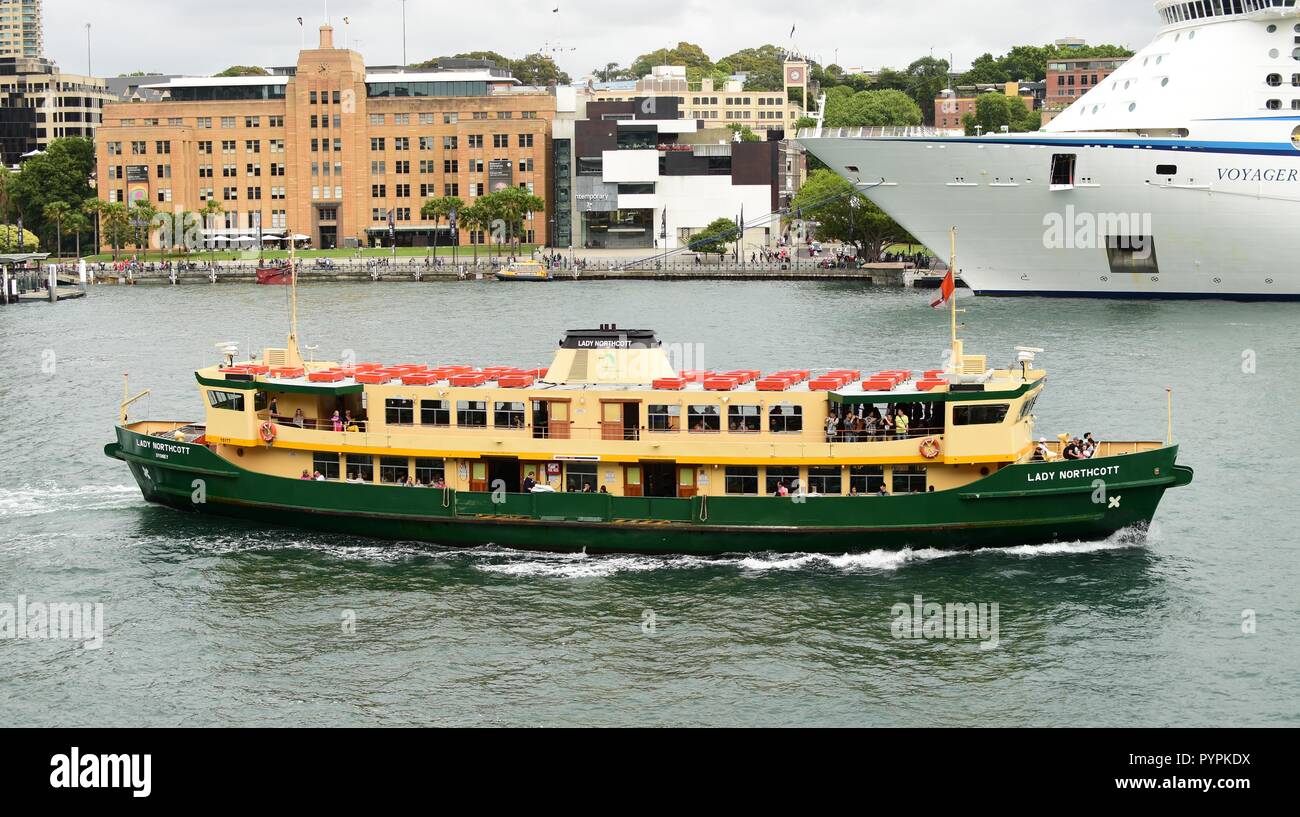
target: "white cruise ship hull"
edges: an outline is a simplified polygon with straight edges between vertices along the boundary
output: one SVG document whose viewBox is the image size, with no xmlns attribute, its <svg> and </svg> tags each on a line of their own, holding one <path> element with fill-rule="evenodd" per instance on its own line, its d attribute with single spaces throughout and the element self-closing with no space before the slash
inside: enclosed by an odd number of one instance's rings
<svg viewBox="0 0 1300 817">
<path fill-rule="evenodd" d="M 1300 276 L 1294 226 L 1300 222 L 1300 154 L 1288 144 L 1194 145 L 1182 140 L 1083 138 L 1039 133 L 994 137 L 859 138 L 804 136 L 800 140 L 810 152 L 852 181 L 922 243 L 945 256 L 951 227 L 959 230 L 959 272 L 977 294 L 1133 298 L 1300 299 Z M 1121 237 L 1149 239 L 1153 258 L 1142 264 L 1113 263 L 1111 246 Z M 1051 185 L 1053 155 L 1075 154 L 1074 185 Z M 1157 166 L 1174 165 L 1174 175 L 1158 176 Z"/>
</svg>

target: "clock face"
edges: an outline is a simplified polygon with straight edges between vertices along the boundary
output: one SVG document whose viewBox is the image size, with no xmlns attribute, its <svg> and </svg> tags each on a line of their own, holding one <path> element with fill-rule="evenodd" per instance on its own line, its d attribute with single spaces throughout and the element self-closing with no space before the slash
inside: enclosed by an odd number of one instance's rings
<svg viewBox="0 0 1300 817">
<path fill-rule="evenodd" d="M 803 70 L 796 68 L 792 68 L 788 70 L 789 83 L 801 83 L 803 80 Z"/>
<path fill-rule="evenodd" d="M 320 64 L 317 70 L 321 73 L 325 73 L 328 71 L 328 67 L 324 64 Z"/>
</svg>

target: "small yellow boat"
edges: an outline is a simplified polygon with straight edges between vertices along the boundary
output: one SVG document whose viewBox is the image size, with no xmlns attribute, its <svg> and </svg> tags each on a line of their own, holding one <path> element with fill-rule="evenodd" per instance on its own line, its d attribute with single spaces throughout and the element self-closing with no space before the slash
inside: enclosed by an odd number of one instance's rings
<svg viewBox="0 0 1300 817">
<path fill-rule="evenodd" d="M 534 260 L 525 260 L 513 263 L 495 273 L 498 280 L 505 281 L 548 281 L 552 279 L 551 271 L 541 262 Z"/>
</svg>

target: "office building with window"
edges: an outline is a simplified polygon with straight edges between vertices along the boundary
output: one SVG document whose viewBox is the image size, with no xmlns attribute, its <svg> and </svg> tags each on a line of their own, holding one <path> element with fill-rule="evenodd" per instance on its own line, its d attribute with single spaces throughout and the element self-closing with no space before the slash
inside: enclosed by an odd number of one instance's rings
<svg viewBox="0 0 1300 817">
<path fill-rule="evenodd" d="M 113 99 L 103 79 L 62 72 L 57 65 L 43 58 L 0 56 L 0 159 L 7 167 L 19 163 L 24 155 L 45 148 L 54 139 L 65 137 L 92 137 L 100 123 L 104 105 Z"/>
<path fill-rule="evenodd" d="M 792 56 L 783 64 L 783 87 L 778 90 L 746 90 L 744 80 L 736 79 L 719 82 L 707 77 L 695 84 L 688 81 L 686 68 L 682 66 L 659 66 L 641 80 L 600 88 L 591 85 L 586 92 L 594 102 L 626 102 L 636 99 L 651 107 L 659 105 L 661 100 L 674 100 L 677 118 L 700 121 L 711 127 L 741 125 L 761 134 L 769 131 L 792 132 L 795 122 L 804 115 L 806 100 L 817 89 L 810 86 L 808 75 L 809 65 L 804 59 Z"/>
<path fill-rule="evenodd" d="M 1045 124 L 1083 95 L 1102 82 L 1127 61 L 1127 58 L 1081 58 L 1054 60 L 1048 63 L 1046 73 L 1046 96 L 1043 119 Z"/>
<path fill-rule="evenodd" d="M 550 123 L 555 113 L 555 94 L 545 89 L 523 87 L 505 71 L 485 62 L 420 72 L 367 68 L 359 52 L 334 47 L 332 26 L 324 25 L 318 47 L 302 51 L 295 66 L 263 76 L 219 78 L 176 78 L 141 90 L 160 94 L 159 100 L 108 104 L 97 143 L 98 183 L 101 198 L 111 201 L 149 200 L 161 210 L 197 212 L 215 199 L 224 214 L 206 237 L 227 236 L 256 230 L 307 235 L 316 248 L 389 245 L 390 216 L 399 246 L 447 245 L 454 239 L 446 219 L 437 225 L 420 217 L 421 205 L 428 199 L 454 195 L 468 203 L 491 190 L 509 185 L 526 189 L 545 200 L 549 190 Z M 538 212 L 525 225 L 524 242 L 546 243 L 548 215 Z M 458 224 L 457 238 L 462 246 L 489 239 Z"/>
<path fill-rule="evenodd" d="M 42 0 L 0 0 L 0 57 L 7 56 L 37 58 L 43 56 Z"/>
<path fill-rule="evenodd" d="M 656 106 L 647 106 L 643 98 L 617 102 L 586 102 L 584 117 L 576 121 L 573 131 L 574 166 L 572 227 L 576 246 L 588 248 L 616 248 L 677 249 L 688 246 L 694 236 L 719 217 L 736 220 L 744 212 L 747 246 L 754 249 L 774 242 L 780 233 L 778 210 L 781 205 L 781 142 L 776 139 L 752 142 L 735 141 L 731 129 L 679 116 L 676 99 L 658 98 Z"/>
</svg>

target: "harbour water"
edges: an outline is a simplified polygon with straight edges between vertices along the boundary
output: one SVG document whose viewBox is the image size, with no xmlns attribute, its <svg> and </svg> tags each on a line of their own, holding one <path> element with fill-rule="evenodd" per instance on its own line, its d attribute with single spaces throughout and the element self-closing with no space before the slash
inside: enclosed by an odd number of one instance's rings
<svg viewBox="0 0 1300 817">
<path fill-rule="evenodd" d="M 193 420 L 202 416 L 192 370 L 216 361 L 216 342 L 237 340 L 245 352 L 284 340 L 286 291 L 230 284 L 155 289 L 100 287 L 80 301 L 0 311 L 0 401 L 7 423 L 0 450 L 0 603 L 74 601 L 104 604 L 103 648 L 89 651 L 66 641 L 0 639 L 0 723 L 11 725 L 835 725 L 1300 725 L 1300 571 L 1294 520 L 1300 457 L 1290 425 L 1300 401 L 1300 328 L 1293 304 L 965 299 L 968 349 L 1005 365 L 1017 344 L 1043 347 L 1050 386 L 1036 409 L 1043 434 L 1094 432 L 1099 438 L 1164 438 L 1166 385 L 1175 389 L 1175 433 L 1197 482 L 1168 495 L 1148 536 L 957 554 L 927 551 L 827 557 L 677 558 L 560 556 L 380 543 L 185 515 L 143 503 L 123 464 L 103 457 L 127 371 L 133 390 L 153 389 L 132 416 Z M 927 309 L 932 293 L 867 289 L 852 283 L 606 282 L 524 285 L 469 283 L 304 286 L 300 295 L 303 341 L 321 357 L 526 366 L 545 365 L 563 330 L 606 323 L 657 329 L 663 340 L 702 350 L 701 366 L 771 370 L 839 366 L 873 370 L 938 364 L 946 344 L 946 313 Z M 926 602 L 998 605 L 998 641 L 898 638 L 895 607 L 919 596 Z"/>
</svg>

